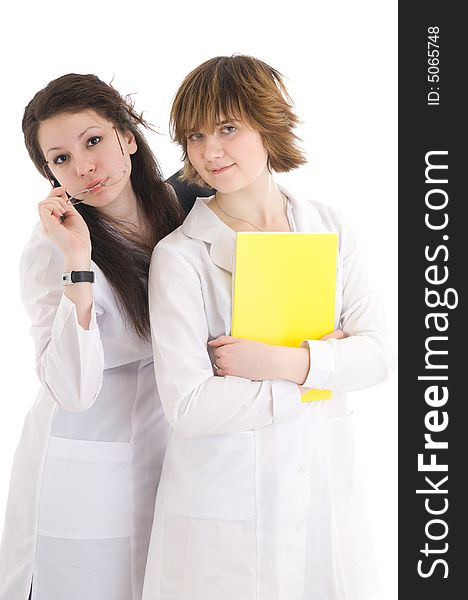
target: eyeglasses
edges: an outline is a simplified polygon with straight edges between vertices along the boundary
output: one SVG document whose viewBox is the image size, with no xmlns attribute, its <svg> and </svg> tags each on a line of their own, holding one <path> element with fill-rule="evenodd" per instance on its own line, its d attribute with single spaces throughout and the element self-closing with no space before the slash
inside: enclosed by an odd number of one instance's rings
<svg viewBox="0 0 468 600">
<path fill-rule="evenodd" d="M 91 187 L 90 188 L 86 188 L 68 197 L 68 200 L 73 206 L 84 201 L 90 197 L 94 191 L 102 187 L 111 187 L 123 180 L 128 170 L 126 167 L 123 169 L 115 172 L 106 177 Z M 51 178 L 51 171 L 48 162 L 45 162 L 42 168 L 46 177 L 50 181 L 53 186 L 56 181 L 55 178 Z M 118 133 L 117 128 L 113 126 L 122 156 L 125 156 L 124 152 Z"/>
</svg>

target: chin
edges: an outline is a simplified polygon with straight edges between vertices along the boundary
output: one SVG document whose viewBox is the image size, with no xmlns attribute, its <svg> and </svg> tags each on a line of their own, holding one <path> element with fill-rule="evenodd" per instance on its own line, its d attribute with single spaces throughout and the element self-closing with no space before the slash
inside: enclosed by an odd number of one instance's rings
<svg viewBox="0 0 468 600">
<path fill-rule="evenodd" d="M 85 202 L 82 203 L 95 208 L 102 208 L 110 204 L 114 201 L 114 197 L 111 197 L 105 194 L 101 196 L 100 194 L 96 194 L 96 196 L 91 198 Z"/>
<path fill-rule="evenodd" d="M 216 190 L 221 194 L 226 195 L 230 195 L 241 192 L 245 190 L 245 186 L 237 187 L 232 186 L 232 187 L 225 186 L 225 187 L 221 186 Z"/>
<path fill-rule="evenodd" d="M 212 181 L 209 185 L 222 194 L 232 194 L 243 190 L 246 186 L 238 183 L 230 182 L 223 182 L 219 181 Z"/>
</svg>

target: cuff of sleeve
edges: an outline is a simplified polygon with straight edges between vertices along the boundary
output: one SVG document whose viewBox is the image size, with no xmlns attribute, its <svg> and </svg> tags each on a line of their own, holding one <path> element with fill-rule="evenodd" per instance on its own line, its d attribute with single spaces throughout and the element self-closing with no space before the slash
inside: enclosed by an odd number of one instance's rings
<svg viewBox="0 0 468 600">
<path fill-rule="evenodd" d="M 329 377 L 334 370 L 335 366 L 335 362 L 333 346 L 325 341 L 315 340 L 306 340 L 302 342 L 301 347 L 305 347 L 309 349 L 310 365 L 309 371 L 306 379 L 302 387 L 316 389 L 326 389 L 326 383 Z"/>
<path fill-rule="evenodd" d="M 97 330 L 96 312 L 94 302 L 91 308 L 91 317 L 89 327 L 88 329 L 83 328 L 78 321 L 75 304 L 64 294 L 62 294 L 61 302 L 60 304 L 65 308 L 68 313 L 72 313 L 77 327 L 81 332 L 85 334 L 89 331 Z"/>
<path fill-rule="evenodd" d="M 273 411 L 273 421 L 276 423 L 284 422 L 300 416 L 301 404 L 301 394 L 297 385 L 289 381 L 283 380 L 272 380 L 272 387 Z"/>
</svg>

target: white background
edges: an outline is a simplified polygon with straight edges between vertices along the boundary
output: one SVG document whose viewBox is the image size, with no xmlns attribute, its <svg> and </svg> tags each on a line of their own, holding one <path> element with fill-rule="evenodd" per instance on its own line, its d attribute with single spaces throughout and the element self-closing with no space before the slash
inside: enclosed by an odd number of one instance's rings
<svg viewBox="0 0 468 600">
<path fill-rule="evenodd" d="M 169 102 L 183 78 L 191 69 L 212 56 L 236 53 L 251 54 L 267 62 L 284 74 L 302 124 L 299 133 L 309 157 L 309 164 L 277 179 L 293 192 L 339 207 L 352 222 L 367 254 L 370 273 L 384 300 L 392 344 L 396 348 L 397 249 L 396 148 L 396 1 L 303 0 L 215 2 L 211 0 L 104 2 L 84 0 L 61 2 L 20 2 L 3 12 L 1 113 L 2 119 L 0 212 L 2 220 L 0 238 L 2 262 L 0 303 L 2 316 L 0 431 L 0 531 L 2 527 L 12 459 L 24 418 L 38 391 L 31 340 L 19 293 L 18 264 L 22 249 L 37 219 L 36 204 L 48 194 L 49 185 L 35 170 L 23 146 L 20 122 L 25 105 L 49 80 L 68 72 L 95 73 L 123 93 L 135 93 L 136 106 L 161 132 L 148 137 L 167 177 L 180 168 L 180 152 L 167 136 Z M 367 488 L 369 505 L 382 589 L 376 600 L 397 599 L 397 428 L 396 375 L 384 384 L 352 395 L 357 424 L 359 450 Z"/>
</svg>

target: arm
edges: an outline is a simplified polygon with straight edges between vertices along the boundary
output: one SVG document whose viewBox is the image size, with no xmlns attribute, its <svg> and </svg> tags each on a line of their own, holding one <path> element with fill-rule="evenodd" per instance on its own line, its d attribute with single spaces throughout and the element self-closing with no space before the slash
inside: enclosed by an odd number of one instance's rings
<svg viewBox="0 0 468 600">
<path fill-rule="evenodd" d="M 383 309 L 377 294 L 370 286 L 363 260 L 353 233 L 345 230 L 340 235 L 342 263 L 342 308 L 338 330 L 331 333 L 318 340 L 306 340 L 300 349 L 269 345 L 254 341 L 222 336 L 209 343 L 214 350 L 215 363 L 220 367 L 216 374 L 223 375 L 235 375 L 260 380 L 277 378 L 292 381 L 302 386 L 306 392 L 310 388 L 346 391 L 356 390 L 380 383 L 387 377 L 393 367 L 393 356 L 386 339 Z"/>
<path fill-rule="evenodd" d="M 91 259 L 91 244 L 89 230 L 84 220 L 72 204 L 68 202 L 63 186 L 52 189 L 46 199 L 39 203 L 38 210 L 45 235 L 62 251 L 64 258 L 63 270 L 70 271 L 90 271 Z M 93 300 L 91 284 L 83 282 L 68 286 L 64 289 L 64 293 L 75 305 L 78 321 L 83 328 L 88 329 L 90 324 Z"/>
<path fill-rule="evenodd" d="M 279 379 L 287 380 L 302 386 L 306 380 L 310 370 L 310 353 L 307 347 L 298 348 L 285 346 L 272 345 L 261 342 L 229 336 L 221 336 L 207 343 L 213 351 L 217 376 L 235 375 L 254 380 Z M 343 331 L 337 330 L 322 337 L 321 341 L 333 338 L 338 339 L 345 337 Z"/>
<path fill-rule="evenodd" d="M 89 309 L 89 315 L 85 328 L 80 324 L 77 305 L 64 292 L 60 275 L 64 268 L 64 257 L 58 248 L 37 230 L 23 253 L 20 268 L 21 288 L 22 298 L 27 312 L 31 320 L 31 333 L 35 344 L 37 372 L 41 383 L 53 400 L 64 409 L 72 411 L 84 411 L 93 404 L 101 387 L 104 364 L 104 356 L 91 295 L 91 305 Z M 91 287 L 91 284 L 74 284 L 83 285 Z"/>
<path fill-rule="evenodd" d="M 149 286 L 155 372 L 159 391 L 167 418 L 178 434 L 188 437 L 211 434 L 221 434 L 258 428 L 298 416 L 300 409 L 300 393 L 297 385 L 287 381 L 252 381 L 236 376 L 214 377 L 212 361 L 207 349 L 209 334 L 200 280 L 191 263 L 172 247 L 163 242 L 156 247 L 151 263 Z"/>
<path fill-rule="evenodd" d="M 328 389 L 340 391 L 352 391 L 372 386 L 382 382 L 387 378 L 393 368 L 394 357 L 387 340 L 384 313 L 378 293 L 370 286 L 364 259 L 361 253 L 354 233 L 343 226 L 340 235 L 340 251 L 342 258 L 342 306 L 339 327 L 345 335 L 344 339 L 308 340 L 302 345 L 309 346 L 311 367 L 304 386 L 309 388 Z"/>
</svg>

